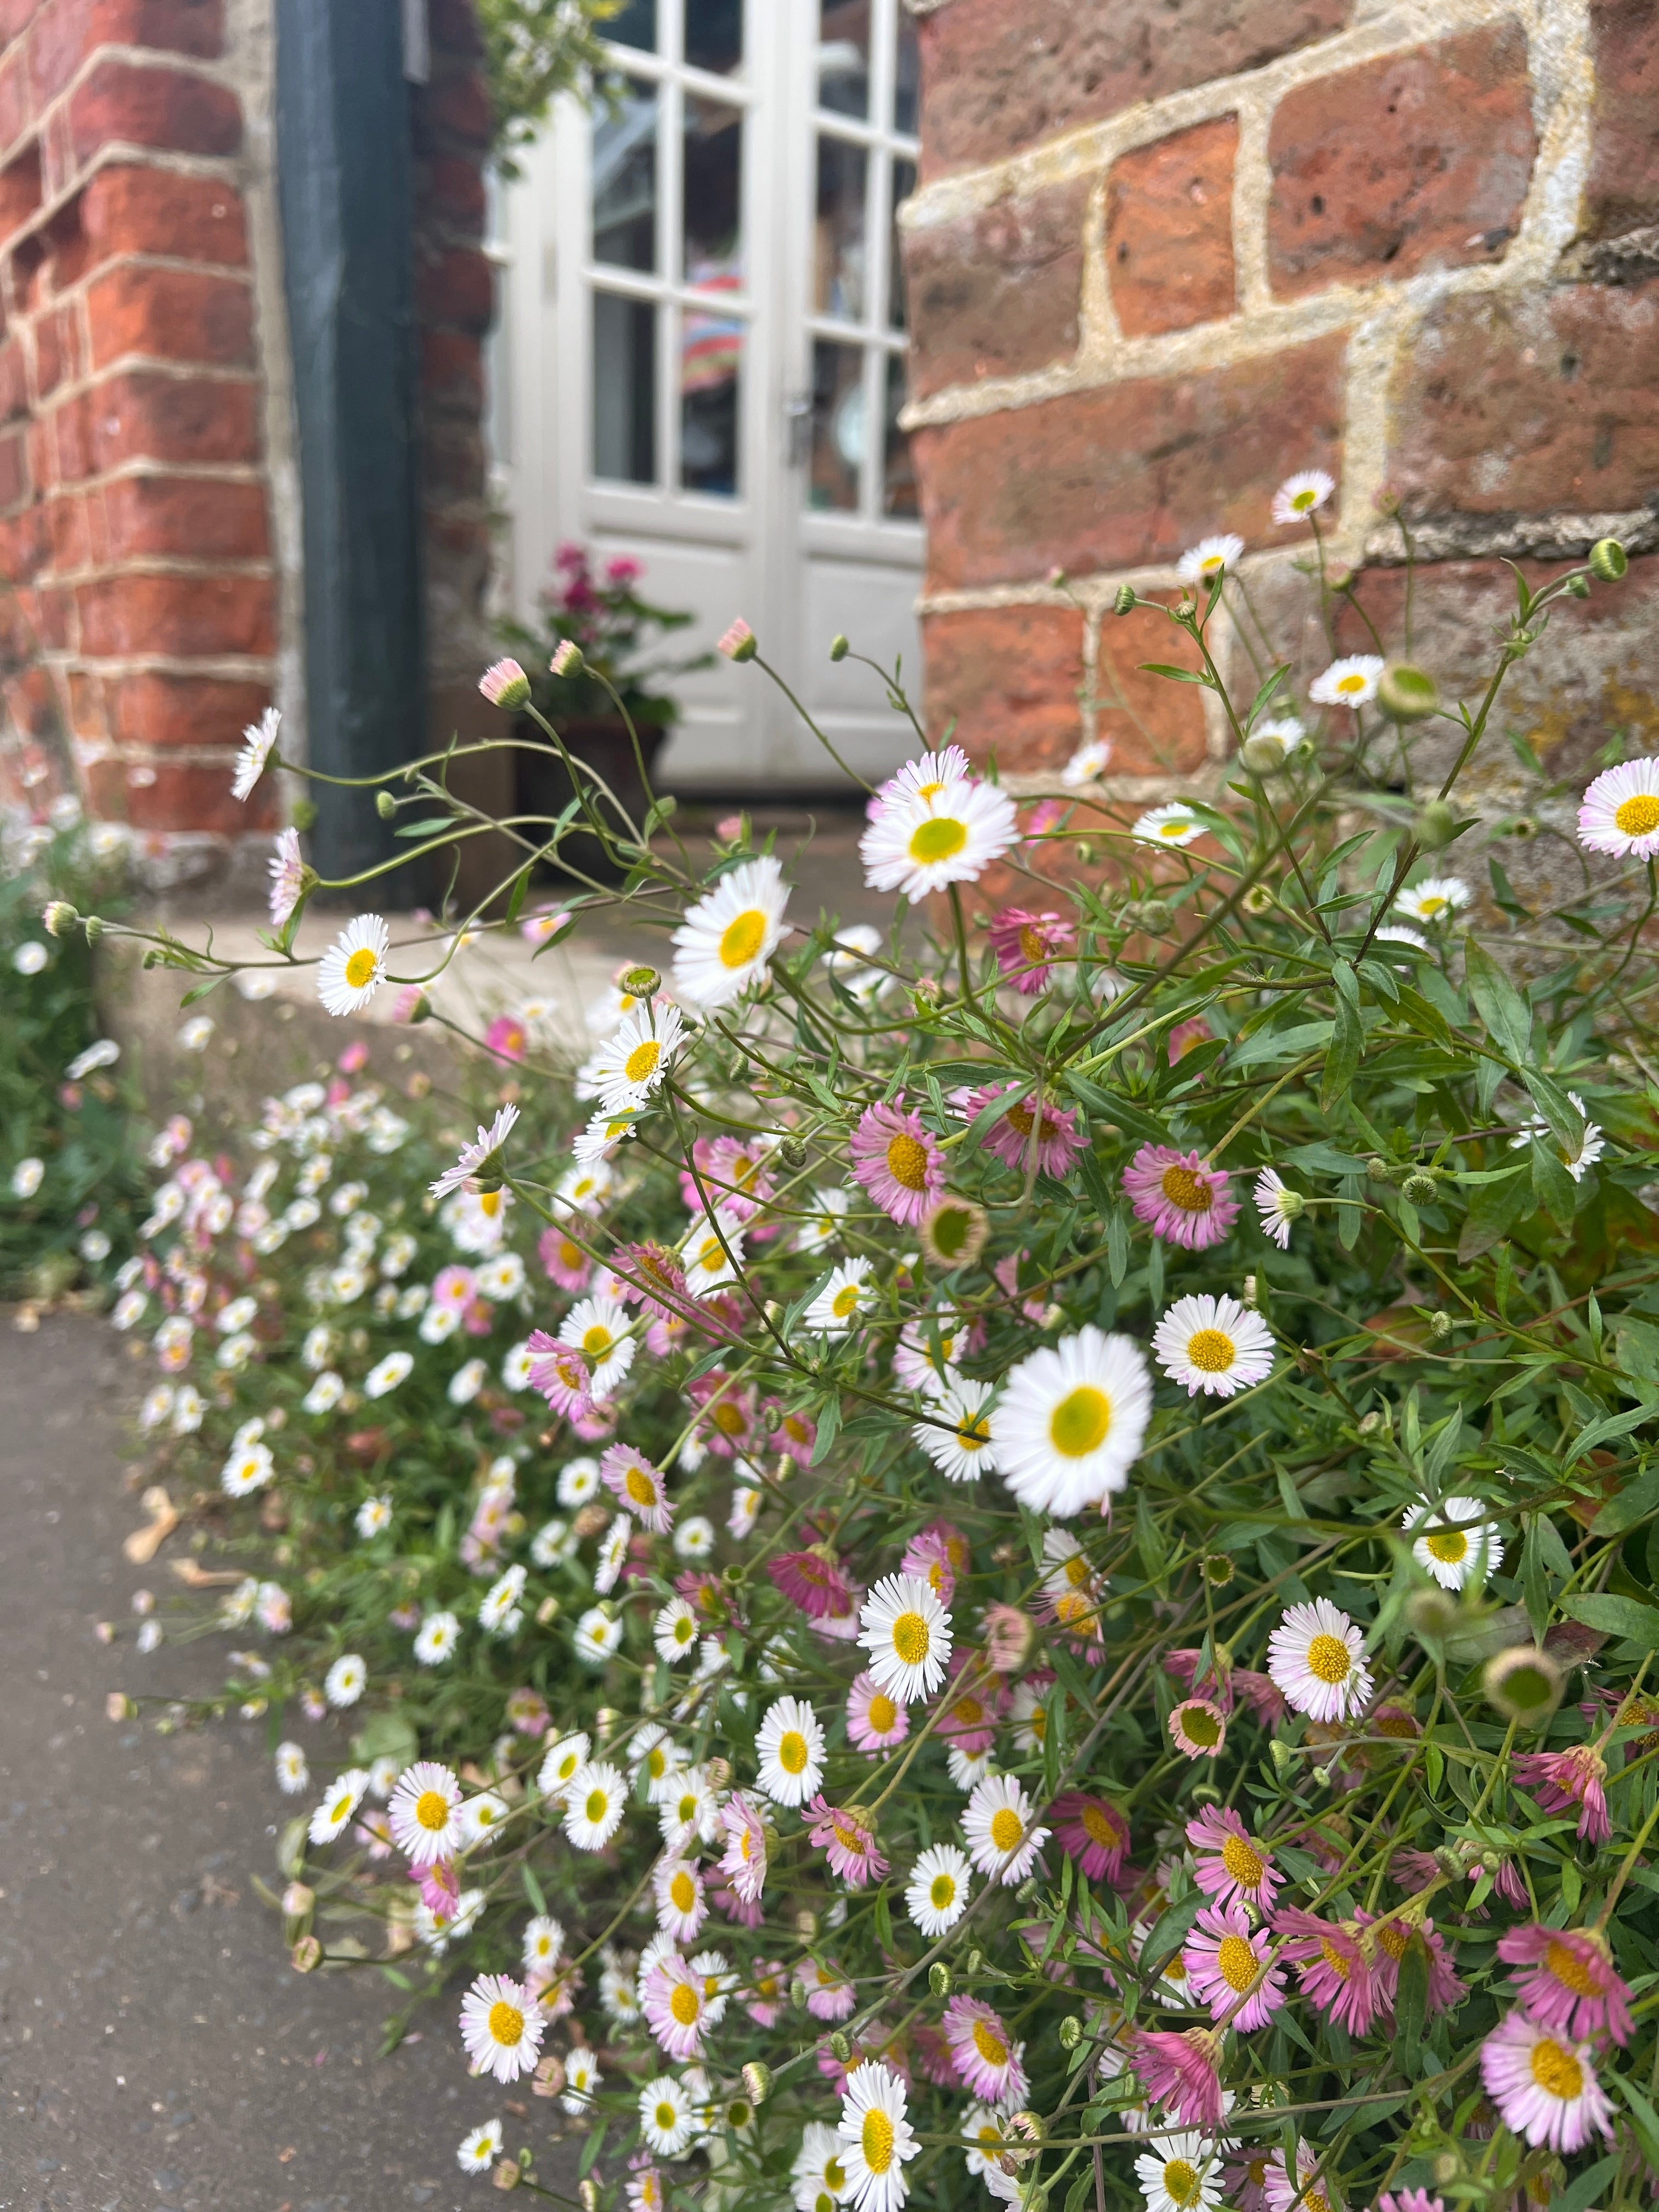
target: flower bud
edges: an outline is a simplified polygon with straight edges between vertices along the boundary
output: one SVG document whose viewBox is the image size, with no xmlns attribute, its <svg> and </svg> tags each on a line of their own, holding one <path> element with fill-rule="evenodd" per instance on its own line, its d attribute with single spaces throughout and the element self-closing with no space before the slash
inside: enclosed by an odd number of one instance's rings
<svg viewBox="0 0 1659 2212">
<path fill-rule="evenodd" d="M 48 933 L 54 937 L 61 936 L 78 921 L 77 912 L 71 903 L 61 900 L 49 901 L 43 911 L 42 922 Z"/>
<path fill-rule="evenodd" d="M 1255 1273 L 1247 1273 L 1243 1279 L 1242 1296 L 1242 1303 L 1248 1310 L 1255 1310 L 1258 1304 L 1258 1279 Z"/>
<path fill-rule="evenodd" d="M 1397 723 L 1407 724 L 1424 720 L 1440 712 L 1440 699 L 1437 682 L 1430 672 L 1411 664 L 1401 663 L 1386 667 L 1377 686 L 1377 703 L 1383 714 Z"/>
<path fill-rule="evenodd" d="M 1437 1340 L 1443 1340 L 1449 1336 L 1455 1325 L 1451 1316 L 1443 1310 L 1437 1310 L 1431 1316 L 1430 1325 L 1431 1334 Z"/>
<path fill-rule="evenodd" d="M 852 2046 L 850 2040 L 842 2030 L 836 2028 L 831 2034 L 829 2039 L 831 2051 L 836 2058 L 844 2064 L 851 2058 Z"/>
<path fill-rule="evenodd" d="M 1518 1645 L 1499 1653 L 1488 1662 L 1483 1675 L 1483 1689 L 1487 1700 L 1504 1718 L 1533 1728 L 1541 1727 L 1554 1711 L 1560 1700 L 1565 1685 L 1562 1671 L 1553 1658 L 1543 1650 Z"/>
<path fill-rule="evenodd" d="M 1217 1553 L 1206 1555 L 1201 1563 L 1201 1570 L 1205 1581 L 1212 1588 L 1222 1588 L 1230 1584 L 1235 1571 L 1235 1563 L 1229 1554 Z"/>
<path fill-rule="evenodd" d="M 807 2002 L 808 1993 L 805 1981 L 799 1976 L 792 1980 L 790 1987 L 790 2001 L 793 2008 L 798 2011 L 805 2009 Z"/>
<path fill-rule="evenodd" d="M 1137 595 L 1133 587 L 1127 583 L 1119 586 L 1114 599 L 1114 610 L 1118 617 L 1125 617 L 1134 610 L 1137 601 Z"/>
<path fill-rule="evenodd" d="M 795 1932 L 799 1940 L 804 1944 L 810 1944 L 816 1940 L 819 1929 L 818 1917 L 811 1908 L 803 1907 L 797 1910 L 794 1917 Z"/>
<path fill-rule="evenodd" d="M 650 999 L 659 990 L 662 979 L 658 970 L 643 964 L 629 968 L 621 979 L 623 990 L 636 999 Z"/>
<path fill-rule="evenodd" d="M 1464 1620 L 1462 1609 L 1452 1597 L 1437 1588 L 1415 1591 L 1407 1603 L 1407 1618 L 1413 1632 L 1420 1640 L 1443 1643 L 1457 1632 Z"/>
<path fill-rule="evenodd" d="M 846 658 L 850 649 L 849 640 L 843 635 L 838 633 L 832 640 L 830 649 L 830 658 L 833 663 L 838 663 Z"/>
<path fill-rule="evenodd" d="M 1241 902 L 1245 913 L 1254 917 L 1260 917 L 1271 911 L 1275 902 L 1273 892 L 1267 884 L 1261 883 L 1252 884 L 1245 891 Z"/>
<path fill-rule="evenodd" d="M 966 1963 L 966 1970 L 969 1978 L 977 1978 L 984 1971 L 985 1960 L 983 1953 L 976 1948 L 969 1952 Z"/>
<path fill-rule="evenodd" d="M 1254 775 L 1264 778 L 1275 775 L 1284 768 L 1287 757 L 1285 748 L 1276 737 L 1253 734 L 1246 739 L 1241 750 L 1241 758 L 1244 766 Z"/>
<path fill-rule="evenodd" d="M 95 942 L 105 932 L 106 925 L 100 916 L 88 915 L 83 918 L 83 927 L 87 942 L 90 945 Z"/>
<path fill-rule="evenodd" d="M 795 1170 L 804 1166 L 808 1157 L 807 1147 L 800 1139 L 791 1136 L 784 1138 L 778 1148 L 780 1159 L 786 1168 Z"/>
<path fill-rule="evenodd" d="M 552 2098 L 562 2094 L 565 2087 L 566 2071 L 563 2061 L 557 2054 L 548 2054 L 541 2058 L 537 2066 L 531 2084 L 532 2094 L 539 2097 Z"/>
<path fill-rule="evenodd" d="M 394 818 L 397 810 L 397 802 L 391 792 L 384 788 L 377 792 L 374 803 L 377 814 L 381 819 L 389 821 Z"/>
<path fill-rule="evenodd" d="M 106 1703 L 106 1715 L 108 1721 L 118 1723 L 133 1717 L 134 1709 L 125 1694 L 118 1692 L 112 1692 L 107 1694 Z"/>
<path fill-rule="evenodd" d="M 769 2093 L 772 2079 L 770 2069 L 762 2061 L 752 2061 L 744 2064 L 742 2069 L 742 2079 L 745 2090 L 754 2105 L 757 2106 L 764 2103 Z"/>
<path fill-rule="evenodd" d="M 1581 573 L 1568 578 L 1565 587 L 1568 594 L 1577 600 L 1586 600 L 1591 596 L 1591 589 L 1589 578 Z"/>
<path fill-rule="evenodd" d="M 1458 2179 L 1462 2171 L 1462 2161 L 1454 2151 L 1443 2151 L 1433 2159 L 1431 2166 L 1432 2179 L 1438 2188 L 1448 2186 Z"/>
<path fill-rule="evenodd" d="M 1437 799 L 1429 802 L 1421 810 L 1413 826 L 1413 836 L 1419 846 L 1426 850 L 1439 850 L 1450 843 L 1457 834 L 1457 818 L 1451 806 L 1443 799 Z"/>
<path fill-rule="evenodd" d="M 1358 1434 L 1367 1437 L 1376 1434 L 1385 1427 L 1385 1416 L 1380 1412 L 1375 1409 L 1366 1412 L 1358 1423 Z"/>
<path fill-rule="evenodd" d="M 304 1918 L 314 1908 L 315 1893 L 303 1882 L 295 1879 L 288 1884 L 283 1894 L 282 1908 L 286 1917 L 296 1919 Z"/>
<path fill-rule="evenodd" d="M 716 650 L 735 664 L 747 663 L 755 658 L 758 650 L 757 642 L 747 622 L 738 617 L 717 641 Z"/>
<path fill-rule="evenodd" d="M 1628 556 L 1621 543 L 1615 538 L 1608 538 L 1598 541 L 1592 548 L 1589 556 L 1589 565 L 1592 574 L 1600 580 L 1610 583 L 1622 580 L 1628 570 Z"/>
<path fill-rule="evenodd" d="M 496 2190 L 509 2191 L 518 2187 L 520 2178 L 520 2170 L 516 2161 L 504 2158 L 497 2161 L 492 2171 L 492 2182 Z"/>
<path fill-rule="evenodd" d="M 1064 2017 L 1060 2024 L 1058 2033 L 1061 2047 L 1068 2051 L 1075 2049 L 1082 2039 L 1083 2023 L 1079 2016 L 1073 2014 Z"/>
<path fill-rule="evenodd" d="M 599 2186 L 591 2175 L 582 2180 L 579 2187 L 579 2201 L 582 2212 L 599 2212 L 600 2199 Z"/>
<path fill-rule="evenodd" d="M 488 702 L 507 712 L 517 711 L 528 702 L 531 694 L 529 679 L 517 660 L 507 658 L 493 665 L 479 679 L 478 690 Z"/>
<path fill-rule="evenodd" d="M 607 1742 L 616 1729 L 622 1717 L 615 1708 L 600 1707 L 594 1715 L 594 1731 L 597 1742 L 602 1745 Z"/>
<path fill-rule="evenodd" d="M 295 1971 L 302 1973 L 312 1972 L 321 1965 L 324 1954 L 321 1942 L 313 1936 L 307 1936 L 294 1945 L 290 1955 L 291 1964 Z"/>
<path fill-rule="evenodd" d="M 541 1602 L 537 1610 L 535 1617 L 538 1625 L 544 1627 L 549 1626 L 559 1615 L 561 1609 L 560 1601 L 556 1595 L 549 1595 Z"/>
<path fill-rule="evenodd" d="M 584 665 L 584 656 L 579 645 L 572 639 L 565 639 L 556 649 L 550 661 L 550 672 L 559 678 L 572 678 L 580 672 Z"/>
<path fill-rule="evenodd" d="M 1437 1184 L 1432 1174 L 1419 1170 L 1407 1176 L 1401 1186 L 1401 1196 L 1413 1206 L 1419 1207 L 1433 1203 L 1437 1193 Z"/>
<path fill-rule="evenodd" d="M 1290 1747 L 1280 1739 L 1275 1736 L 1269 1741 L 1269 1751 L 1271 1760 L 1276 1773 L 1282 1778 L 1289 1769 L 1292 1756 Z"/>
</svg>

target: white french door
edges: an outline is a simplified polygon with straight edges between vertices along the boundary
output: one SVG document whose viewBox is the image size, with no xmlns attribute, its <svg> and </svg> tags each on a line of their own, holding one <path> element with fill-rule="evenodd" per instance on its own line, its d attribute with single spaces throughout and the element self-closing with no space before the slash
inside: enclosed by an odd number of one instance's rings
<svg viewBox="0 0 1659 2212">
<path fill-rule="evenodd" d="M 838 630 L 885 665 L 902 654 L 908 688 L 921 676 L 913 605 L 923 550 L 906 440 L 896 423 L 904 394 L 903 306 L 893 215 L 915 179 L 915 46 L 899 0 L 631 0 L 608 27 L 623 90 L 613 112 L 564 102 L 500 202 L 503 318 L 494 350 L 497 477 L 512 520 L 513 599 L 529 615 L 558 542 L 573 538 L 644 562 L 643 596 L 696 614 L 688 649 L 709 647 L 735 615 L 744 616 L 844 756 L 866 774 L 888 771 L 903 756 L 904 738 L 868 672 L 829 664 L 828 643 Z M 764 795 L 835 781 L 836 770 L 793 713 L 756 673 L 722 664 L 677 683 L 684 711 L 661 771 L 671 786 Z"/>
</svg>

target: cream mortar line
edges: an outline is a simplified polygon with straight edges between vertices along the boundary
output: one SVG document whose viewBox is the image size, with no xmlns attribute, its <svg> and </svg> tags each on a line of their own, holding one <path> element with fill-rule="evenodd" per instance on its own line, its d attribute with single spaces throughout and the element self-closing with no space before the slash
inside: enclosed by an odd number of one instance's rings
<svg viewBox="0 0 1659 2212">
<path fill-rule="evenodd" d="M 173 461 L 138 455 L 107 471 L 49 487 L 42 495 L 46 498 L 100 491 L 118 483 L 137 480 L 181 480 L 204 483 L 264 483 L 264 472 L 258 465 L 245 463 L 204 463 L 183 460 Z"/>
<path fill-rule="evenodd" d="M 1000 772 L 998 780 L 1001 788 L 1015 798 L 1051 796 L 1068 800 L 1143 805 L 1176 796 L 1205 796 L 1218 788 L 1224 779 L 1219 768 L 1208 763 L 1183 775 L 1174 770 L 1165 774 L 1103 777 L 1073 790 L 1063 786 L 1059 769 Z M 1066 834 L 1086 837 L 1091 833 L 1087 826 L 1079 826 Z"/>
<path fill-rule="evenodd" d="M 993 611 L 1028 606 L 1076 610 L 1079 605 L 1086 617 L 1109 614 L 1118 590 L 1126 582 L 1142 594 L 1186 590 L 1174 563 L 1141 563 L 1069 578 L 1064 590 L 1042 580 L 918 593 L 914 608 L 918 616 Z M 1252 578 L 1276 565 L 1285 565 L 1310 556 L 1310 539 L 1296 544 L 1261 549 L 1247 553 L 1240 567 Z"/>
<path fill-rule="evenodd" d="M 132 248 L 108 256 L 86 272 L 75 284 L 53 295 L 53 307 L 85 298 L 92 286 L 111 271 L 126 268 L 134 268 L 146 274 L 163 270 L 183 274 L 197 274 L 234 281 L 251 289 L 253 277 L 247 264 L 198 260 L 150 251 Z"/>
<path fill-rule="evenodd" d="M 274 571 L 270 556 L 216 556 L 206 558 L 160 553 L 139 554 L 52 571 L 41 580 L 53 588 L 84 586 L 110 579 L 133 576 L 174 577 L 197 582 L 219 575 L 242 577 L 269 577 Z"/>
<path fill-rule="evenodd" d="M 138 656 L 103 655 L 60 647 L 44 648 L 39 657 L 42 664 L 65 672 L 82 672 L 108 678 L 148 674 L 221 677 L 236 680 L 266 681 L 276 666 L 275 657 L 228 654 L 191 656 L 155 654 Z"/>
<path fill-rule="evenodd" d="M 192 363 L 130 351 L 81 378 L 64 380 L 48 395 L 57 413 L 60 400 L 94 393 L 112 376 L 138 369 L 148 374 L 163 375 L 177 381 L 202 380 L 258 386 L 261 380 L 257 371 L 206 363 Z"/>
</svg>

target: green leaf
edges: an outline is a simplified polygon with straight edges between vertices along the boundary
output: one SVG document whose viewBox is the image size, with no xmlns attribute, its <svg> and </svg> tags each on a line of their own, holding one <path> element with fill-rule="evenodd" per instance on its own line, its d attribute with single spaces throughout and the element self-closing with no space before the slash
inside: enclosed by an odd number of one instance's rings
<svg viewBox="0 0 1659 2212">
<path fill-rule="evenodd" d="M 517 921 L 524 905 L 530 883 L 531 869 L 527 865 L 515 878 L 509 896 L 506 915 L 506 922 L 509 927 Z"/>
<path fill-rule="evenodd" d="M 548 1911 L 544 1893 L 532 1869 L 526 1861 L 521 1867 L 522 1881 L 528 1899 L 537 1914 L 545 1916 Z"/>
<path fill-rule="evenodd" d="M 440 817 L 401 826 L 393 833 L 398 840 L 410 840 L 449 830 L 454 826 L 449 817 Z"/>
<path fill-rule="evenodd" d="M 1142 1976 L 1150 1983 L 1164 1963 L 1180 1948 L 1206 1901 L 1203 1892 L 1195 1891 L 1190 1897 L 1169 1908 L 1157 1919 L 1144 1944 L 1138 1961 Z"/>
<path fill-rule="evenodd" d="M 1352 1083 L 1364 1046 L 1364 1030 L 1357 1007 L 1344 995 L 1338 995 L 1334 1031 L 1322 1076 L 1319 1095 L 1321 1111 L 1329 1113 Z"/>
<path fill-rule="evenodd" d="M 585 2143 L 578 2170 L 579 2179 L 586 2177 L 595 2163 L 603 2147 L 608 2126 L 608 2120 L 601 2119 L 594 2129 L 591 2130 Z"/>
<path fill-rule="evenodd" d="M 1114 1206 L 1106 1217 L 1108 1266 L 1110 1281 L 1115 1287 L 1120 1287 L 1124 1280 L 1129 1256 L 1129 1235 L 1127 1218 L 1121 1207 Z"/>
<path fill-rule="evenodd" d="M 1532 1186 L 1540 1206 L 1564 1227 L 1571 1221 L 1575 1207 L 1577 1187 L 1553 1145 L 1534 1137 L 1529 1145 Z"/>
<path fill-rule="evenodd" d="M 1516 1067 L 1523 1068 L 1532 1063 L 1531 1037 L 1532 1017 L 1528 1005 L 1505 973 L 1472 936 L 1465 941 L 1465 972 L 1473 1000 L 1490 1036 Z"/>
<path fill-rule="evenodd" d="M 1551 1079 L 1536 1070 L 1522 1069 L 1521 1079 L 1566 1155 L 1576 1159 L 1583 1142 L 1583 1120 L 1565 1093 Z"/>
<path fill-rule="evenodd" d="M 1639 1641 L 1650 1650 L 1659 1650 L 1659 1607 L 1622 1595 L 1605 1593 L 1562 1598 L 1559 1608 L 1569 1616 L 1607 1634 Z"/>
<path fill-rule="evenodd" d="M 1659 1406 L 1650 1401 L 1623 1413 L 1609 1416 L 1592 1423 L 1582 1431 L 1563 1457 L 1563 1466 L 1569 1468 L 1578 1459 L 1604 1443 L 1628 1434 L 1634 1429 L 1659 1414 Z"/>
<path fill-rule="evenodd" d="M 1595 2203 L 1618 2170 L 1621 2160 L 1618 2154 L 1605 2157 L 1576 2179 L 1560 2195 L 1551 2198 L 1550 2212 L 1587 2212 L 1587 2208 Z"/>
<path fill-rule="evenodd" d="M 1523 1170 L 1500 1182 L 1482 1185 L 1476 1192 L 1460 1234 L 1457 1255 L 1460 1262 L 1467 1265 L 1504 1239 L 1512 1227 L 1533 1208 L 1534 1192 Z"/>
<path fill-rule="evenodd" d="M 1622 1534 L 1659 1509 L 1659 1463 L 1646 1468 L 1600 1509 L 1592 1525 L 1592 1534 L 1599 1537 Z"/>
<path fill-rule="evenodd" d="M 895 1948 L 887 1885 L 884 1884 L 876 1894 L 874 1901 L 874 1919 L 877 1939 L 883 1949 L 890 1953 Z"/>
<path fill-rule="evenodd" d="M 1170 680 L 1210 687 L 1211 680 L 1206 673 L 1184 670 L 1164 664 L 1139 664 L 1139 672 L 1153 673 Z"/>
<path fill-rule="evenodd" d="M 1395 1995 L 1395 2058 L 1400 2069 L 1408 2081 L 1416 2076 L 1419 2045 L 1425 2014 L 1429 1978 L 1428 1949 L 1420 1935 L 1414 1931 L 1401 1957 Z"/>
</svg>

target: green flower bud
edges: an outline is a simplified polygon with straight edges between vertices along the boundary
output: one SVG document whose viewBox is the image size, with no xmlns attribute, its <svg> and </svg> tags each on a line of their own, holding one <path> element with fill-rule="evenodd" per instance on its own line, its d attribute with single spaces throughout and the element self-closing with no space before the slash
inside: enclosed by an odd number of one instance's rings
<svg viewBox="0 0 1659 2212">
<path fill-rule="evenodd" d="M 1455 812 L 1445 800 L 1437 799 L 1425 805 L 1420 811 L 1413 826 L 1413 836 L 1420 848 L 1429 850 L 1438 850 L 1450 843 L 1457 834 L 1458 825 Z"/>
<path fill-rule="evenodd" d="M 1246 739 L 1241 750 L 1241 761 L 1250 773 L 1263 778 L 1279 773 L 1286 764 L 1286 749 L 1277 738 L 1262 735 L 1253 735 Z"/>
<path fill-rule="evenodd" d="M 832 641 L 830 649 L 830 658 L 833 663 L 838 663 L 846 658 L 850 649 L 849 641 L 844 635 L 838 633 Z"/>
<path fill-rule="evenodd" d="M 1377 702 L 1382 713 L 1395 722 L 1407 724 L 1428 718 L 1440 711 L 1440 699 L 1437 683 L 1431 674 L 1415 665 L 1401 663 L 1386 668 L 1378 684 Z"/>
<path fill-rule="evenodd" d="M 1133 586 L 1126 583 L 1119 586 L 1114 599 L 1115 613 L 1121 618 L 1133 611 L 1137 604 L 1137 593 Z"/>
<path fill-rule="evenodd" d="M 1487 1699 L 1500 1715 L 1522 1725 L 1538 1729 L 1547 1723 L 1559 1704 L 1565 1685 L 1563 1673 L 1555 1660 L 1542 1649 L 1518 1646 L 1499 1653 L 1488 1662 L 1483 1677 L 1483 1690 Z"/>
<path fill-rule="evenodd" d="M 1074 2014 L 1066 2016 L 1060 2022 L 1058 2033 L 1061 2047 L 1068 2051 L 1075 2049 L 1082 2039 L 1083 2025 L 1080 2018 Z"/>
<path fill-rule="evenodd" d="M 929 1968 L 929 1985 L 933 1994 L 940 1998 L 947 1997 L 951 1992 L 952 1977 L 949 1966 L 944 1960 L 937 1960 Z"/>
<path fill-rule="evenodd" d="M 769 2093 L 772 2079 L 770 2069 L 763 2062 L 752 2061 L 744 2064 L 742 2069 L 742 2079 L 746 2091 L 752 2102 L 757 2106 L 764 2102 Z"/>
<path fill-rule="evenodd" d="M 834 2056 L 844 2064 L 851 2057 L 852 2047 L 850 2040 L 842 2030 L 836 2029 L 832 2033 L 830 2039 L 830 2048 Z"/>
<path fill-rule="evenodd" d="M 649 999 L 659 990 L 662 979 L 658 971 L 646 964 L 629 968 L 622 977 L 622 987 L 626 993 L 637 999 Z"/>
<path fill-rule="evenodd" d="M 1420 1207 L 1433 1203 L 1437 1194 L 1437 1184 L 1432 1174 L 1418 1171 L 1407 1176 L 1401 1187 L 1401 1197 L 1415 1206 Z"/>
<path fill-rule="evenodd" d="M 1442 1310 L 1431 1314 L 1430 1323 L 1431 1334 L 1437 1340 L 1443 1340 L 1449 1336 L 1454 1327 L 1452 1316 Z"/>
<path fill-rule="evenodd" d="M 1276 1736 L 1269 1740 L 1269 1753 L 1275 1772 L 1282 1778 L 1289 1769 L 1292 1758 L 1291 1747 L 1279 1738 Z"/>
<path fill-rule="evenodd" d="M 799 1138 L 792 1136 L 783 1139 L 778 1148 L 780 1159 L 786 1167 L 793 1170 L 797 1170 L 805 1165 L 808 1156 L 807 1146 Z"/>
<path fill-rule="evenodd" d="M 307 1936 L 294 1945 L 290 1955 L 291 1964 L 295 1971 L 301 1973 L 307 1973 L 316 1970 L 322 1964 L 324 1954 L 321 1943 L 315 1936 Z"/>
<path fill-rule="evenodd" d="M 1587 600 L 1591 595 L 1589 579 L 1583 574 L 1577 574 L 1567 579 L 1566 588 L 1568 595 L 1578 600 Z"/>
<path fill-rule="evenodd" d="M 397 801 L 388 790 L 381 789 L 375 794 L 375 807 L 377 814 L 382 820 L 392 820 L 395 816 L 397 810 Z"/>
<path fill-rule="evenodd" d="M 1605 583 L 1623 580 L 1628 570 L 1628 556 L 1621 543 L 1615 538 L 1608 538 L 1598 541 L 1592 548 L 1589 556 L 1589 565 L 1592 574 Z"/>
</svg>

